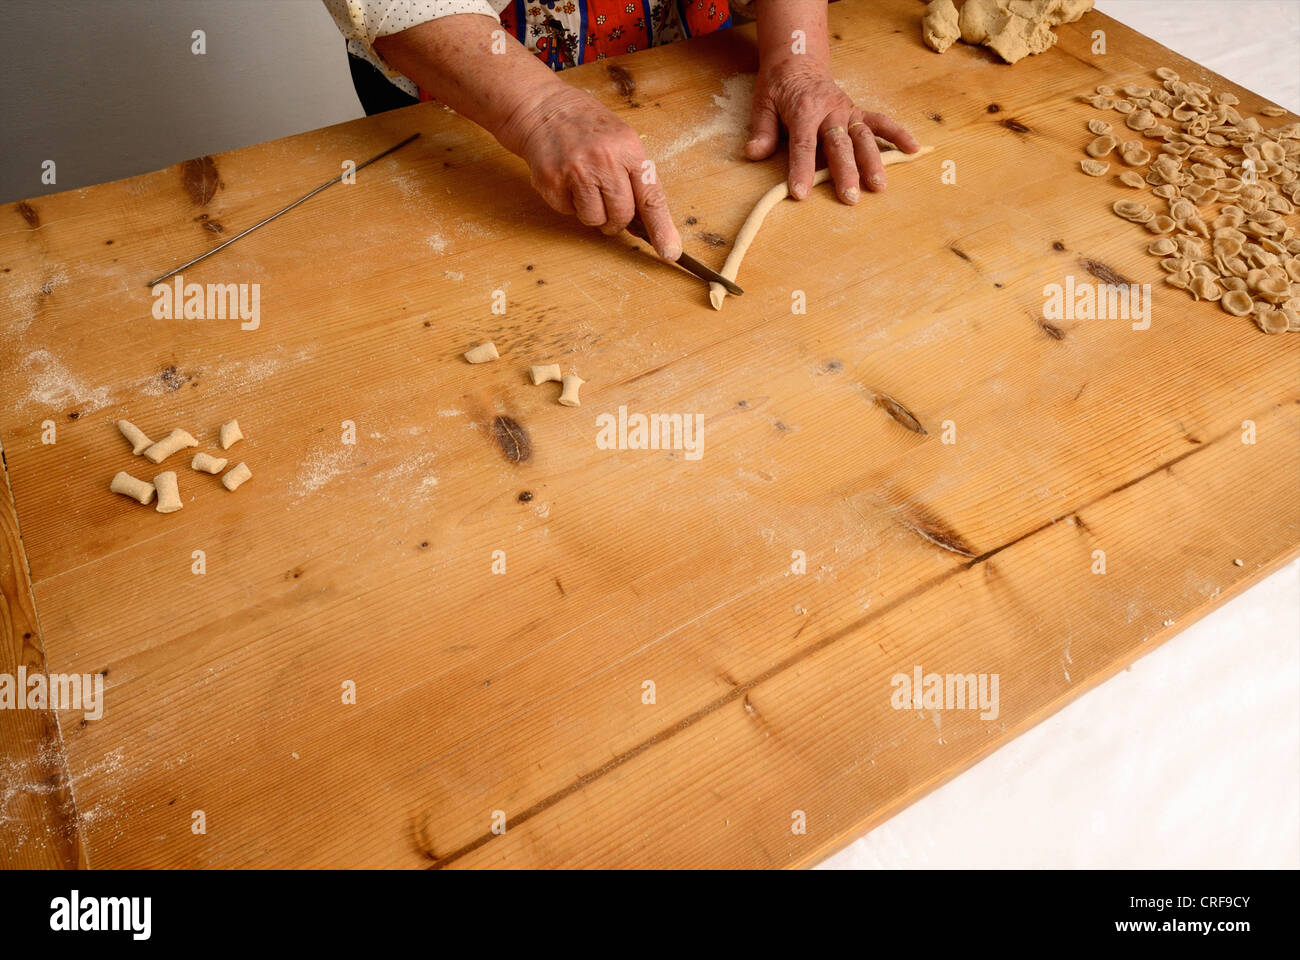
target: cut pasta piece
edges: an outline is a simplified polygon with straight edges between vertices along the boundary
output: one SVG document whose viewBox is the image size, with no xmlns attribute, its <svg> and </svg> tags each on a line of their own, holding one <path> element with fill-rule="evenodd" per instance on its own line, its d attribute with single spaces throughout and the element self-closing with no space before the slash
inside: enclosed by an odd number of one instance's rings
<svg viewBox="0 0 1300 960">
<path fill-rule="evenodd" d="M 235 443 L 244 438 L 243 437 L 242 431 L 236 418 L 222 425 L 220 429 L 220 443 L 223 450 L 228 449 Z"/>
<path fill-rule="evenodd" d="M 158 501 L 155 509 L 161 513 L 169 513 L 179 511 L 183 506 L 178 489 L 177 474 L 173 471 L 166 471 L 154 477 L 154 485 L 157 492 Z"/>
<path fill-rule="evenodd" d="M 227 472 L 221 479 L 221 483 L 227 490 L 232 492 L 245 482 L 252 477 L 251 471 L 244 462 L 241 462 Z"/>
<path fill-rule="evenodd" d="M 532 365 L 530 368 L 530 376 L 533 385 L 539 385 L 546 382 L 558 382 L 562 380 L 561 368 L 559 364 L 550 364 L 548 365 Z"/>
<path fill-rule="evenodd" d="M 113 477 L 110 488 L 112 492 L 130 497 L 145 505 L 151 502 L 156 492 L 153 484 L 138 479 L 124 472 L 119 472 Z"/>
<path fill-rule="evenodd" d="M 216 458 L 204 452 L 199 452 L 194 457 L 191 464 L 192 469 L 210 474 L 216 474 L 221 472 L 226 467 L 228 460 L 224 458 Z"/>
<path fill-rule="evenodd" d="M 139 455 L 154 443 L 135 425 L 124 419 L 119 419 L 116 424 L 122 434 L 132 445 L 132 454 Z"/>
<path fill-rule="evenodd" d="M 476 364 L 488 362 L 498 359 L 499 357 L 498 351 L 493 342 L 488 341 L 471 349 L 464 354 L 465 359 L 472 364 Z"/>
<path fill-rule="evenodd" d="M 172 430 L 167 437 L 154 443 L 143 451 L 144 457 L 154 464 L 158 464 L 171 455 L 182 448 L 198 446 L 198 441 L 186 431 L 178 428 Z"/>
<path fill-rule="evenodd" d="M 579 396 L 579 390 L 586 381 L 574 374 L 565 374 L 562 380 L 562 392 L 558 400 L 561 405 L 576 407 L 580 405 Z"/>
</svg>

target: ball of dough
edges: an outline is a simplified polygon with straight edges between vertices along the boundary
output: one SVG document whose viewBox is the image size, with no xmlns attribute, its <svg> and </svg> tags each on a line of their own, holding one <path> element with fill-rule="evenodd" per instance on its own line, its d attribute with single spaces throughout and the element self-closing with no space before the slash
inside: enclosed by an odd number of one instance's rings
<svg viewBox="0 0 1300 960">
<path fill-rule="evenodd" d="M 996 21 L 1004 12 L 1003 3 L 998 0 L 966 0 L 959 13 L 959 27 L 962 40 L 969 44 L 981 44 L 988 38 L 990 30 Z"/>
<path fill-rule="evenodd" d="M 944 53 L 960 36 L 958 11 L 951 0 L 933 0 L 927 6 L 922 22 L 924 43 L 937 52 Z"/>
<path fill-rule="evenodd" d="M 995 51 L 1006 63 L 1015 63 L 1027 56 L 1043 52 L 1056 43 L 1057 38 L 1045 21 L 1030 20 L 1013 13 L 1006 13 L 995 22 L 984 45 Z"/>
</svg>

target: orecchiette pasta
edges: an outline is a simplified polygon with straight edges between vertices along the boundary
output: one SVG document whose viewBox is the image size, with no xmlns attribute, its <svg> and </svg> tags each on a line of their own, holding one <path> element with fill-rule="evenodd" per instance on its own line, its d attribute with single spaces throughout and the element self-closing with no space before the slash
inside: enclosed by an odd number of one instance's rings
<svg viewBox="0 0 1300 960">
<path fill-rule="evenodd" d="M 1293 219 L 1300 202 L 1300 122 L 1266 128 L 1257 116 L 1244 117 L 1237 108 L 1241 101 L 1232 91 L 1214 91 L 1205 84 L 1183 81 L 1172 68 L 1157 68 L 1158 86 L 1136 81 L 1101 85 L 1081 99 L 1100 109 L 1113 109 L 1124 117 L 1124 127 L 1140 135 L 1139 139 L 1119 142 L 1109 122 L 1092 117 L 1086 125 L 1095 138 L 1086 144 L 1080 169 L 1096 177 L 1107 174 L 1112 151 L 1129 169 L 1119 171 L 1118 182 L 1136 191 L 1148 188 L 1168 204 L 1165 214 L 1133 199 L 1113 202 L 1114 213 L 1160 236 L 1147 245 L 1147 252 L 1158 257 L 1167 284 L 1187 291 L 1194 299 L 1215 302 L 1228 314 L 1251 317 L 1266 334 L 1300 329 L 1300 225 Z M 1255 110 L 1262 119 L 1287 115 L 1283 108 L 1265 105 Z M 1148 148 L 1143 139 L 1157 142 L 1158 149 Z"/>
</svg>

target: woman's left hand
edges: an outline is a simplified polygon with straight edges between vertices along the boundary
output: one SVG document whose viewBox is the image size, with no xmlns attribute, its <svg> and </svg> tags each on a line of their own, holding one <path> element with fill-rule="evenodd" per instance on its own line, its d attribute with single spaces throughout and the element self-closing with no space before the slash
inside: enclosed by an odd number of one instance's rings
<svg viewBox="0 0 1300 960">
<path fill-rule="evenodd" d="M 874 136 L 878 135 L 910 154 L 920 149 L 917 141 L 905 128 L 882 114 L 866 112 L 855 106 L 851 98 L 837 85 L 826 67 L 811 58 L 791 58 L 771 69 L 760 69 L 756 82 L 751 119 L 751 137 L 744 150 L 748 159 L 761 160 L 770 156 L 778 146 L 780 123 L 784 122 L 789 134 L 789 166 L 788 181 L 791 195 L 800 200 L 809 195 L 816 168 L 816 150 L 820 142 L 839 199 L 851 205 L 860 200 L 860 185 L 877 192 L 886 186 L 884 168 Z"/>
</svg>

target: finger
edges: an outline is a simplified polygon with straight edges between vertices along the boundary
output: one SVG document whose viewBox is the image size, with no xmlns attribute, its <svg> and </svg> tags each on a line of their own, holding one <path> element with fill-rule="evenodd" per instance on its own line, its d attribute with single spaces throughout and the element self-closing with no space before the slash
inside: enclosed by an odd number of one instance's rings
<svg viewBox="0 0 1300 960">
<path fill-rule="evenodd" d="M 815 170 L 816 150 L 818 142 L 818 127 L 820 118 L 799 117 L 792 122 L 787 118 L 787 125 L 789 129 L 789 168 L 788 183 L 790 194 L 796 199 L 804 199 L 810 194 Z"/>
<path fill-rule="evenodd" d="M 860 175 L 854 144 L 846 129 L 847 124 L 856 118 L 852 111 L 844 111 L 827 117 L 821 131 L 821 141 L 827 165 L 838 196 L 843 203 L 854 204 L 860 200 Z"/>
<path fill-rule="evenodd" d="M 637 209 L 651 242 L 659 256 L 675 262 L 682 254 L 682 243 L 680 235 L 672 219 L 663 188 L 657 177 L 634 174 L 631 181 Z"/>
<path fill-rule="evenodd" d="M 861 117 L 876 134 L 888 140 L 906 153 L 914 153 L 919 150 L 920 144 L 908 130 L 887 116 L 877 113 L 866 113 Z"/>
<path fill-rule="evenodd" d="M 750 138 L 745 146 L 745 155 L 751 160 L 756 161 L 766 159 L 775 151 L 779 140 L 779 116 L 773 102 L 765 96 L 755 95 L 751 111 Z"/>
<path fill-rule="evenodd" d="M 629 223 L 636 212 L 636 204 L 629 176 L 626 171 L 617 171 L 615 176 L 611 177 L 609 182 L 602 184 L 601 191 L 606 218 L 605 222 L 601 227 L 602 232 L 611 236 L 621 232 Z"/>
<path fill-rule="evenodd" d="M 550 180 L 540 181 L 534 176 L 529 176 L 532 186 L 548 205 L 561 214 L 570 215 L 575 213 L 570 191 L 563 183 Z"/>
<path fill-rule="evenodd" d="M 607 218 L 603 197 L 599 189 L 588 181 L 570 183 L 570 192 L 574 209 L 580 222 L 588 226 L 600 226 L 606 222 Z"/>
<path fill-rule="evenodd" d="M 886 181 L 883 164 L 873 131 L 865 122 L 858 120 L 849 124 L 849 134 L 852 141 L 857 167 L 863 184 L 871 191 L 876 192 L 885 189 Z"/>
</svg>

